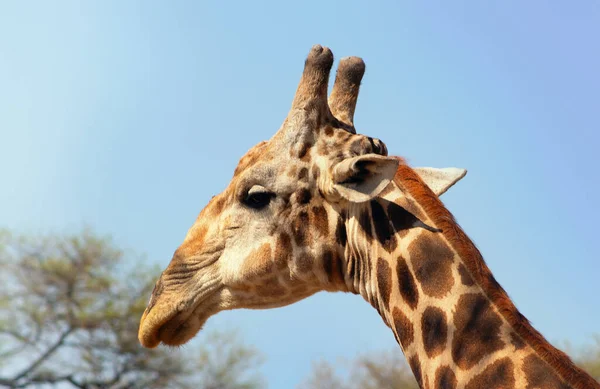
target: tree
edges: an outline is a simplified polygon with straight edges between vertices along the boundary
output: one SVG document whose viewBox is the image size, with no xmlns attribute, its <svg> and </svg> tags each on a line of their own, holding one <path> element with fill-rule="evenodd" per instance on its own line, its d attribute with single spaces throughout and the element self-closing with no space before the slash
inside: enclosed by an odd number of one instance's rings
<svg viewBox="0 0 600 389">
<path fill-rule="evenodd" d="M 229 332 L 213 332 L 206 336 L 206 342 L 212 346 L 209 348 L 205 348 L 200 351 L 200 356 L 197 361 L 197 366 L 199 377 L 197 381 L 202 389 L 246 389 L 261 388 L 265 387 L 261 377 L 257 373 L 255 367 L 262 359 L 260 355 L 254 350 L 243 345 L 236 341 L 236 334 Z"/>
<path fill-rule="evenodd" d="M 322 360 L 323 361 L 313 362 L 312 371 L 310 376 L 304 383 L 300 385 L 300 389 L 318 389 L 322 388 L 341 389 L 347 389 L 348 387 L 342 378 L 337 373 L 333 365 L 326 361 Z"/>
<path fill-rule="evenodd" d="M 43 387 L 54 386 L 92 389 L 101 388 L 121 389 L 130 388 L 177 388 L 198 387 L 198 382 L 211 382 L 202 386 L 206 388 L 247 389 L 260 386 L 257 377 L 246 378 L 247 373 L 258 366 L 260 359 L 253 349 L 226 341 L 232 338 L 223 335 L 208 337 L 209 342 L 191 358 L 188 349 L 186 359 L 176 351 L 163 348 L 148 350 L 141 347 L 137 339 L 138 324 L 158 273 L 139 261 L 126 261 L 124 253 L 107 238 L 101 238 L 87 230 L 78 235 L 34 237 L 15 236 L 5 231 L 0 234 L 0 282 L 0 386 L 15 388 Z M 233 374 L 213 374 L 220 369 Z M 215 343 L 210 339 L 222 339 Z"/>
<path fill-rule="evenodd" d="M 586 371 L 595 379 L 600 382 L 600 335 L 596 335 L 594 338 L 594 343 L 587 346 L 583 347 L 576 351 L 571 353 L 571 354 L 575 356 L 573 359 L 576 364 L 580 367 Z"/>
<path fill-rule="evenodd" d="M 374 353 L 362 355 L 350 362 L 346 361 L 341 364 L 349 368 L 349 373 L 343 376 L 337 372 L 334 366 L 327 362 L 323 361 L 315 363 L 310 377 L 301 387 L 305 389 L 330 388 L 341 389 L 418 389 L 417 383 L 400 350 L 386 352 Z"/>
</svg>

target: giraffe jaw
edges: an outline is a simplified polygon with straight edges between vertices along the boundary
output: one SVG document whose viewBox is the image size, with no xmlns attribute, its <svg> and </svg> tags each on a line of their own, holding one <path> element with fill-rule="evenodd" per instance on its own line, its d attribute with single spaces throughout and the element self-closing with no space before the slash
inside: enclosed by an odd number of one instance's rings
<svg viewBox="0 0 600 389">
<path fill-rule="evenodd" d="M 218 312 L 218 299 L 213 298 L 219 295 L 218 291 L 214 291 L 207 293 L 203 293 L 196 303 L 193 301 L 181 301 L 175 304 L 168 302 L 158 302 L 150 311 L 146 310 L 141 318 L 138 336 L 140 343 L 147 348 L 155 348 L 161 343 L 170 346 L 180 346 L 186 343 L 194 337 L 202 328 L 208 318 Z"/>
</svg>

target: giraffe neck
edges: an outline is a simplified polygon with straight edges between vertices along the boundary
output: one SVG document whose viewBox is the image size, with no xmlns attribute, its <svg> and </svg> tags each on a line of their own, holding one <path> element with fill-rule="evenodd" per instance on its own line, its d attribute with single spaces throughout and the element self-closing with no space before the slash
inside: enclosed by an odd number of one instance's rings
<svg viewBox="0 0 600 389">
<path fill-rule="evenodd" d="M 420 387 L 467 388 L 600 388 L 597 382 L 573 364 L 566 355 L 549 344 L 517 310 L 490 272 L 478 251 L 437 198 L 408 166 L 401 166 L 395 180 L 381 197 L 369 203 L 368 213 L 364 206 L 353 205 L 347 210 L 345 226 L 346 242 L 344 249 L 346 289 L 363 296 L 380 314 L 384 321 L 392 330 L 405 355 Z M 335 235 L 342 235 L 339 224 Z"/>
</svg>

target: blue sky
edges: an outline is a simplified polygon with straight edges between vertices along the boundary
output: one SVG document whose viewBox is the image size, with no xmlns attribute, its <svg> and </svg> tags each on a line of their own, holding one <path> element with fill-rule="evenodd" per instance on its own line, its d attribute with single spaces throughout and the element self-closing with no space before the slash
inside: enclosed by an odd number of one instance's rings
<svg viewBox="0 0 600 389">
<path fill-rule="evenodd" d="M 600 2 L 487 2 L 367 3 L 360 1 L 329 2 L 307 1 L 292 6 L 285 2 L 189 2 L 115 1 L 93 2 L 59 1 L 38 3 L 4 2 L 0 5 L 0 174 L 3 180 L 0 202 L 1 226 L 26 232 L 75 231 L 86 224 L 113 236 L 120 245 L 146 255 L 148 261 L 164 267 L 207 200 L 226 186 L 239 159 L 253 144 L 272 137 L 288 111 L 309 48 L 317 43 L 331 47 L 337 59 L 350 55 L 362 56 L 368 65 L 355 117 L 358 131 L 383 139 L 391 153 L 405 156 L 414 165 L 467 167 L 469 174 L 442 199 L 483 253 L 487 263 L 521 310 L 551 341 L 583 344 L 600 331 L 597 234 L 600 212 L 595 198 L 599 192 L 600 74 Z M 374 310 L 358 296 L 322 293 L 295 305 L 274 310 L 225 312 L 211 319 L 205 328 L 238 328 L 246 341 L 262 350 L 268 359 L 263 369 L 271 388 L 292 387 L 308 375 L 311 360 L 350 357 L 362 352 L 395 348 L 395 339 Z"/>
</svg>

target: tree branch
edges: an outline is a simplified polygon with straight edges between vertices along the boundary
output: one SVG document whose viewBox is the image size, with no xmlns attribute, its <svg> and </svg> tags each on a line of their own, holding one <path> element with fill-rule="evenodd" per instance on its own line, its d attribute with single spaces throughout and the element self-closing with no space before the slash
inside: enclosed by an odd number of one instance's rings
<svg viewBox="0 0 600 389">
<path fill-rule="evenodd" d="M 61 382 L 66 381 L 70 383 L 74 386 L 81 389 L 86 389 L 89 387 L 86 385 L 76 381 L 72 375 L 67 375 L 65 376 L 47 376 L 33 377 L 25 382 L 21 383 L 18 385 L 14 386 L 14 388 L 24 388 L 32 384 L 56 384 Z"/>
<path fill-rule="evenodd" d="M 30 344 L 30 340 L 27 337 L 16 331 L 11 330 L 6 328 L 0 328 L 0 334 L 10 335 L 10 336 L 23 343 Z"/>
<path fill-rule="evenodd" d="M 23 351 L 23 347 L 14 347 L 14 348 L 4 351 L 1 353 L 0 354 L 0 360 L 15 356 Z"/>
<path fill-rule="evenodd" d="M 55 343 L 45 352 L 39 357 L 28 367 L 22 371 L 13 379 L 15 382 L 31 373 L 34 370 L 42 363 L 62 345 L 64 341 L 72 332 L 75 328 L 70 327 L 65 331 L 63 332 Z"/>
</svg>

